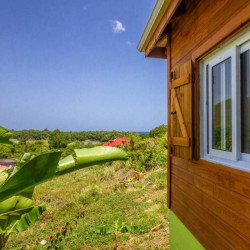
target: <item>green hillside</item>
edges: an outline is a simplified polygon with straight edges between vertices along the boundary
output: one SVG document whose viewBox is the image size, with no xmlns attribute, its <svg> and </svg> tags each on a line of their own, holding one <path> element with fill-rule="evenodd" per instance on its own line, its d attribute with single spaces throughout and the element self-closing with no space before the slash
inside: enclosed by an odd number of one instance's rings
<svg viewBox="0 0 250 250">
<path fill-rule="evenodd" d="M 57 233 L 62 231 L 62 228 L 69 222 L 72 227 L 72 232 L 68 233 L 62 243 L 62 249 L 113 249 L 115 241 L 113 234 L 105 235 L 100 235 L 93 232 L 94 228 L 101 225 L 112 226 L 119 218 L 127 225 L 134 225 L 138 226 L 138 231 L 134 234 L 130 233 L 126 233 L 118 235 L 120 249 L 169 249 L 168 240 L 169 235 L 168 226 L 167 191 L 166 160 L 167 160 L 166 139 L 166 130 L 165 134 L 159 133 L 160 137 L 142 139 L 140 136 L 134 134 L 129 138 L 131 143 L 125 149 L 128 153 L 130 159 L 126 162 L 116 162 L 102 166 L 96 166 L 80 170 L 54 179 L 35 188 L 34 199 L 36 204 L 46 203 L 47 207 L 47 211 L 43 214 L 42 218 L 26 231 L 18 234 L 12 234 L 7 244 L 7 249 L 46 249 L 50 243 L 50 235 L 55 239 Z M 75 224 L 76 216 L 79 216 L 77 220 L 77 225 Z M 45 245 L 40 244 L 46 241 Z"/>
</svg>

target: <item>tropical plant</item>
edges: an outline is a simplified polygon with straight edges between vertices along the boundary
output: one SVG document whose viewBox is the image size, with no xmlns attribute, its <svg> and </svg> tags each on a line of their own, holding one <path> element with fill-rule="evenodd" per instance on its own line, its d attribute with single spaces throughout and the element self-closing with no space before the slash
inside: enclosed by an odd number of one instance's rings
<svg viewBox="0 0 250 250">
<path fill-rule="evenodd" d="M 161 137 L 158 137 L 154 139 L 153 138 L 141 139 L 140 136 L 138 140 L 136 140 L 130 141 L 130 145 L 126 146 L 126 150 L 129 156 L 129 160 L 130 161 L 126 162 L 126 167 L 138 170 L 139 171 L 148 171 L 154 168 L 160 167 L 162 166 L 166 166 L 167 162 L 167 153 L 166 144 L 167 144 L 165 136 Z"/>
<path fill-rule="evenodd" d="M 115 239 L 115 244 L 114 248 L 117 249 L 118 249 L 119 245 L 118 238 L 118 233 L 128 233 L 126 232 L 134 233 L 138 232 L 138 226 L 132 225 L 126 225 L 128 226 L 123 225 L 123 223 L 121 219 L 118 219 L 115 223 L 115 225 L 111 227 L 109 226 L 98 226 L 94 227 L 94 232 L 101 235 L 105 235 L 109 234 L 114 233 Z"/>
<path fill-rule="evenodd" d="M 46 209 L 46 205 L 42 205 L 35 207 L 32 198 L 35 186 L 51 179 L 57 176 L 65 174 L 88 166 L 100 164 L 117 160 L 127 160 L 127 154 L 123 151 L 117 148 L 107 147 L 94 147 L 96 148 L 84 149 L 75 149 L 73 154 L 68 156 L 61 160 L 60 159 L 62 152 L 52 152 L 43 154 L 36 157 L 26 152 L 16 167 L 8 170 L 1 170 L 0 173 L 0 249 L 4 248 L 10 234 L 14 232 L 20 232 L 25 230 L 40 218 L 42 214 Z M 10 146 L 9 138 L 11 136 L 7 130 L 1 127 L 0 136 L 0 142 L 3 142 L 5 146 Z"/>
</svg>

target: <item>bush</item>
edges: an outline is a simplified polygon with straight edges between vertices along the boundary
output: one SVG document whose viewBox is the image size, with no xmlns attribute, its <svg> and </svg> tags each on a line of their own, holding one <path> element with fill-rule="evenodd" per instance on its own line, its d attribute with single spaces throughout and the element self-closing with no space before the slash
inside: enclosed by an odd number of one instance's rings
<svg viewBox="0 0 250 250">
<path fill-rule="evenodd" d="M 134 169 L 141 171 L 148 171 L 151 169 L 159 167 L 165 167 L 167 163 L 167 145 L 166 134 L 165 134 L 161 137 L 156 138 L 151 138 L 143 139 L 139 136 L 137 136 L 133 135 L 130 139 L 130 145 L 126 146 L 125 148 L 129 156 L 129 160 L 126 163 L 126 167 Z"/>
<path fill-rule="evenodd" d="M 165 124 L 161 125 L 157 127 L 153 128 L 155 129 L 150 130 L 149 135 L 149 137 L 154 137 L 152 138 L 161 137 L 167 134 L 167 125 L 163 125 Z"/>
</svg>

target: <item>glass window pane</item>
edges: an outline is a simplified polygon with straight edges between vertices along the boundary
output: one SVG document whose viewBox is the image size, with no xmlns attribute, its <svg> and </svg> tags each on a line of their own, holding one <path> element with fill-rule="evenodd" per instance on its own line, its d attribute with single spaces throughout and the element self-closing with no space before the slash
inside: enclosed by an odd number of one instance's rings
<svg viewBox="0 0 250 250">
<path fill-rule="evenodd" d="M 212 137 L 213 139 L 212 144 L 212 148 L 214 149 L 226 151 L 232 151 L 232 105 L 231 82 L 231 58 L 230 58 L 218 64 L 212 68 L 212 81 L 213 79 L 212 86 L 212 124 L 213 122 L 212 131 Z"/>
<path fill-rule="evenodd" d="M 249 50 L 241 54 L 241 120 L 241 126 L 242 136 L 241 140 L 242 144 L 242 152 L 245 153 L 250 153 L 250 61 L 250 55 Z"/>
</svg>

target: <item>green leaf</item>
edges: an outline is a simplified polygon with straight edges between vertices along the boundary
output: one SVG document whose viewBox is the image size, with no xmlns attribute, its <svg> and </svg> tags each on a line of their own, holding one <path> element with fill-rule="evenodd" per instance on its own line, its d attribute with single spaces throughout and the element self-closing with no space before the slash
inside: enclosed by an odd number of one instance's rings
<svg viewBox="0 0 250 250">
<path fill-rule="evenodd" d="M 31 160 L 35 158 L 35 156 L 29 153 L 24 153 L 24 154 L 21 159 L 18 167 L 20 168 L 24 165 Z"/>
<path fill-rule="evenodd" d="M 120 231 L 121 233 L 125 233 L 128 232 L 128 228 L 125 226 L 121 228 Z"/>
<path fill-rule="evenodd" d="M 74 167 L 76 166 L 76 163 L 74 159 L 73 155 L 70 155 L 66 157 L 59 161 L 59 170 L 57 170 L 61 173 L 68 172 L 66 171 L 70 172 L 68 171 L 75 168 Z"/>
<path fill-rule="evenodd" d="M 33 209 L 33 201 L 31 200 L 34 189 L 35 188 L 30 188 L 24 191 L 21 196 L 14 196 L 1 202 L 0 203 L 0 229 L 1 231 L 5 231 L 17 220 L 21 218 L 21 215 L 26 213 Z"/>
<path fill-rule="evenodd" d="M 35 187 L 33 186 L 34 187 L 30 187 L 22 191 L 19 195 L 20 195 L 27 198 L 32 199 L 32 198 L 34 191 Z"/>
<path fill-rule="evenodd" d="M 129 233 L 134 233 L 138 232 L 138 226 L 132 225 L 130 226 L 125 226 L 120 229 L 120 232 L 122 233 L 131 232 Z"/>
<path fill-rule="evenodd" d="M 139 228 L 137 227 L 139 226 L 131 225 L 129 226 L 127 226 L 128 233 L 129 232 L 134 233 L 137 233 Z"/>
<path fill-rule="evenodd" d="M 9 175 L 7 171 L 3 169 L 1 170 L 0 171 L 0 188 L 2 186 L 7 179 Z"/>
<path fill-rule="evenodd" d="M 12 227 L 9 231 L 8 229 L 8 234 L 11 233 L 16 232 L 20 232 L 24 231 L 38 220 L 39 220 L 43 212 L 46 211 L 46 206 L 44 205 L 40 205 L 32 209 L 29 213 L 22 215 L 21 219 L 17 221 L 16 222 Z"/>
<path fill-rule="evenodd" d="M 33 207 L 29 207 L 31 208 L 22 209 L 14 211 L 10 213 L 9 213 L 5 216 L 0 217 L 0 230 L 5 233 L 13 226 L 13 224 L 17 222 L 17 220 L 20 220 L 21 216 L 29 212 L 33 209 Z"/>
<path fill-rule="evenodd" d="M 119 218 L 116 222 L 115 228 L 116 227 L 118 229 L 120 229 L 122 226 L 122 220 L 120 219 Z"/>
<path fill-rule="evenodd" d="M 1 126 L 0 127 L 0 144 L 1 144 L 8 147 L 12 147 L 12 143 L 9 140 L 12 135 L 12 133 L 8 131 L 8 130 Z"/>
<path fill-rule="evenodd" d="M 22 209 L 29 208 L 33 206 L 33 202 L 32 200 L 22 196 L 14 196 L 2 202 L 0 202 L 0 217 L 7 213 L 11 213 L 16 210 Z"/>
<path fill-rule="evenodd" d="M 72 171 L 93 165 L 96 165 L 117 160 L 127 160 L 128 158 L 127 153 L 124 151 L 118 148 L 112 147 L 105 147 L 101 146 L 101 147 L 88 148 L 80 149 L 76 149 L 74 150 L 75 154 L 75 157 L 71 156 L 68 156 L 60 161 L 59 164 L 58 175 L 64 174 Z"/>
<path fill-rule="evenodd" d="M 13 223 L 17 220 L 21 218 L 22 214 L 24 214 L 28 212 L 33 209 L 33 202 L 32 200 L 22 196 L 14 196 L 2 202 L 0 202 L 0 228 L 3 232 L 4 229 L 5 231 L 9 229 Z"/>
<path fill-rule="evenodd" d="M 10 197 L 21 193 L 29 188 L 33 187 L 54 177 L 56 172 L 58 163 L 60 158 L 61 152 L 55 152 L 51 153 L 48 153 L 38 156 L 25 164 L 22 168 L 9 178 L 5 182 L 0 188 L 0 202 Z"/>
<path fill-rule="evenodd" d="M 89 166 L 117 160 L 127 160 L 128 158 L 127 153 L 124 151 L 118 148 L 114 147 L 105 147 L 101 146 L 99 147 L 89 148 L 79 149 L 75 149 L 75 151 L 77 166 Z"/>
<path fill-rule="evenodd" d="M 104 226 L 97 226 L 94 228 L 94 232 L 98 234 L 105 235 L 110 234 L 114 232 L 114 229 L 112 227 Z"/>
</svg>

